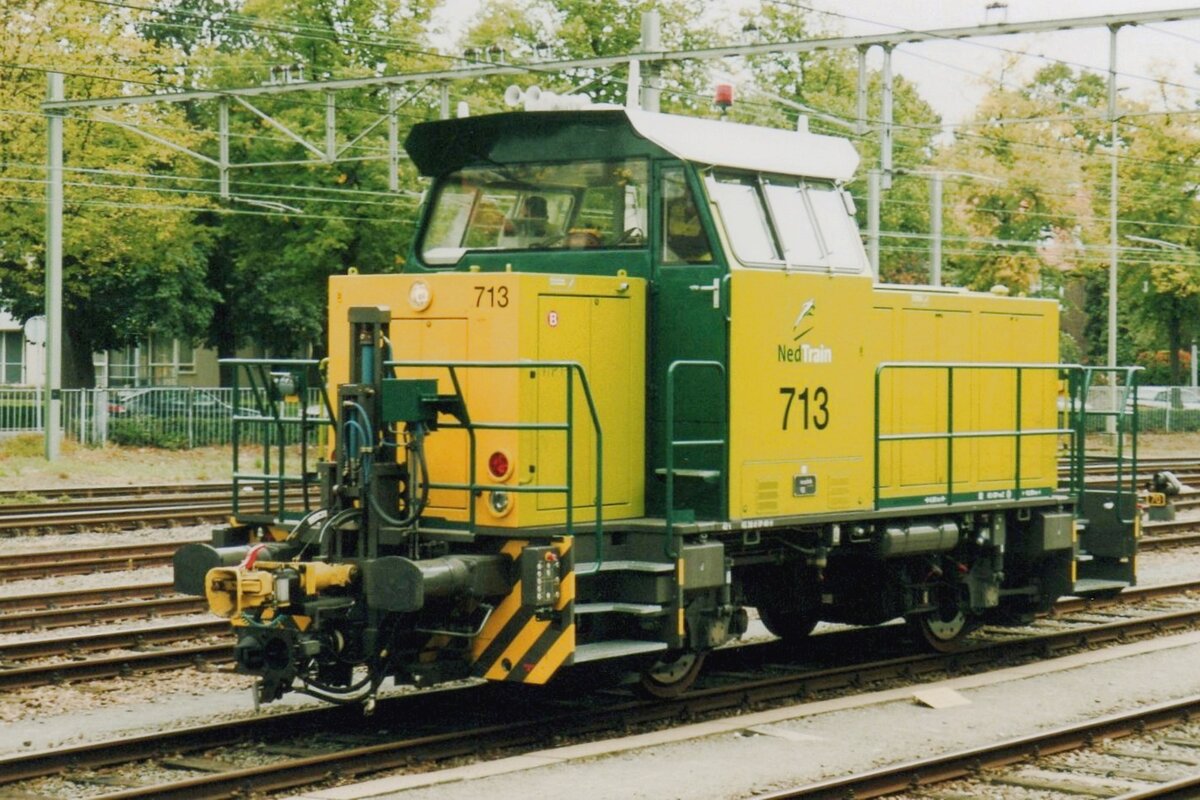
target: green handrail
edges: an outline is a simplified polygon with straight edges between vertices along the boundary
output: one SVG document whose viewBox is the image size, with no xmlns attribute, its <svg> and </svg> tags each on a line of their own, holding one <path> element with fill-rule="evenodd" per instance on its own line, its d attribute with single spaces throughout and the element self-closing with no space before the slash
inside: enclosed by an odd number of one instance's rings
<svg viewBox="0 0 1200 800">
<path fill-rule="evenodd" d="M 1080 375 L 1073 383 L 1080 388 L 1071 398 L 1071 408 L 1077 432 L 1078 448 L 1071 461 L 1071 491 L 1080 503 L 1086 490 L 1084 444 L 1088 417 L 1115 418 L 1117 503 L 1118 519 L 1124 524 L 1133 524 L 1137 510 L 1128 518 L 1120 515 L 1121 501 L 1127 494 L 1135 499 L 1137 494 L 1139 414 L 1136 391 L 1139 383 L 1140 366 L 1116 367 L 1090 366 L 1086 367 L 1074 366 Z M 1087 401 L 1094 375 L 1108 374 L 1114 405 L 1111 410 L 1100 411 L 1087 409 Z M 1125 475 L 1124 438 L 1125 433 L 1131 434 L 1131 455 L 1127 488 Z"/>
<path fill-rule="evenodd" d="M 1071 444 L 1070 465 L 1070 491 L 1081 500 L 1083 489 L 1083 458 L 1086 428 L 1084 419 L 1087 414 L 1117 416 L 1119 430 L 1124 432 L 1126 420 L 1132 420 L 1134 473 L 1136 474 L 1136 433 L 1138 428 L 1136 403 L 1129 403 L 1129 394 L 1136 385 L 1137 367 L 1088 367 L 1070 364 L 931 362 L 883 362 L 876 367 L 875 377 L 874 506 L 878 510 L 881 500 L 881 447 L 883 442 L 942 440 L 946 442 L 947 475 L 946 480 L 946 505 L 954 504 L 954 441 L 977 438 L 1012 438 L 1014 442 L 1014 490 L 1019 498 L 1021 486 L 1021 447 L 1025 437 L 1044 436 L 1069 436 Z M 882 432 L 882 380 L 886 371 L 927 370 L 946 372 L 947 418 L 945 430 L 903 434 L 891 434 Z M 1010 430 L 955 431 L 954 396 L 955 373 L 961 371 L 998 371 L 1013 371 L 1015 384 L 1014 427 Z M 1068 414 L 1065 426 L 1024 430 L 1022 423 L 1024 376 L 1026 372 L 1048 370 L 1066 375 L 1070 392 Z M 1086 395 L 1094 373 L 1110 372 L 1114 379 L 1124 377 L 1122 400 L 1112 412 L 1092 412 L 1085 409 Z M 1117 455 L 1118 471 L 1118 499 L 1121 495 L 1124 463 L 1123 442 L 1119 438 Z M 1132 414 L 1124 410 L 1131 405 Z"/>
<path fill-rule="evenodd" d="M 303 399 L 313 384 L 308 379 L 311 371 L 318 371 L 320 362 L 313 359 L 266 359 L 231 358 L 218 360 L 221 365 L 233 367 L 234 414 L 232 420 L 231 443 L 232 447 L 233 517 L 238 517 L 242 511 L 241 485 L 252 480 L 261 485 L 261 512 L 283 521 L 290 515 L 285 509 L 287 486 L 299 484 L 303 491 L 304 514 L 310 511 L 308 492 L 310 475 L 307 430 L 312 425 L 333 425 L 332 412 L 328 419 L 308 416 L 306 404 L 302 400 L 299 418 L 282 417 L 272 397 L 273 390 L 271 373 L 282 370 L 294 371 L 302 378 L 295 390 Z M 262 468 L 258 473 L 243 473 L 240 468 L 241 430 L 243 425 L 249 427 L 258 426 L 264 430 Z M 300 425 L 300 475 L 287 475 L 285 459 L 286 445 L 285 425 Z M 237 413 L 240 396 L 240 379 L 244 369 L 258 417 Z M 315 383 L 326 409 L 333 412 L 324 382 L 318 377 Z M 272 444 L 276 448 L 275 461 L 278 466 L 272 466 Z"/>
<path fill-rule="evenodd" d="M 447 369 L 454 391 L 464 410 L 466 405 L 458 375 L 458 370 L 475 369 L 523 369 L 540 370 L 563 369 L 565 381 L 566 420 L 560 423 L 474 422 L 468 416 L 463 423 L 439 423 L 438 428 L 466 430 L 468 436 L 469 452 L 468 483 L 430 483 L 428 488 L 468 492 L 468 524 L 472 529 L 476 526 L 475 495 L 487 490 L 499 490 L 517 493 L 561 493 L 565 495 L 566 509 L 566 535 L 575 536 L 573 513 L 574 483 L 574 396 L 576 375 L 583 391 L 596 440 L 595 530 L 596 540 L 596 566 L 588 571 L 575 574 L 591 574 L 600 570 L 604 555 L 603 532 L 603 451 L 602 432 L 595 403 L 585 371 L 580 363 L 573 361 L 509 361 L 487 362 L 463 361 L 387 361 L 384 366 L 394 368 Z M 566 479 L 564 485 L 530 486 L 504 486 L 496 484 L 481 484 L 476 481 L 476 443 L 475 434 L 476 430 L 498 430 L 563 431 L 566 439 Z"/>
<path fill-rule="evenodd" d="M 947 464 L 946 489 L 946 505 L 954 504 L 953 487 L 954 478 L 953 459 L 954 444 L 957 440 L 980 438 L 1011 438 L 1015 439 L 1014 484 L 1019 497 L 1020 475 L 1020 441 L 1027 436 L 1067 435 L 1073 432 L 1068 428 L 1053 428 L 1026 430 L 1021 429 L 1023 373 L 1029 370 L 1041 371 L 1053 370 L 1057 373 L 1063 366 L 1055 364 L 940 362 L 882 362 L 877 367 L 875 373 L 874 507 L 878 510 L 881 499 L 881 443 L 891 441 L 945 440 Z M 945 432 L 925 432 L 913 434 L 886 434 L 882 432 L 882 380 L 884 373 L 890 370 L 936 370 L 945 372 L 947 383 L 947 419 Z M 1006 370 L 1014 372 L 1016 393 L 1015 411 L 1016 425 L 1012 430 L 954 431 L 954 379 L 956 371 Z"/>
<path fill-rule="evenodd" d="M 665 470 L 665 531 L 664 552 L 668 558 L 675 559 L 679 557 L 675 546 L 674 521 L 674 472 L 675 447 L 717 446 L 721 448 L 720 475 L 726 476 L 727 439 L 705 440 L 698 439 L 675 441 L 674 436 L 675 414 L 675 376 L 678 369 L 713 369 L 720 373 L 722 392 L 727 392 L 724 363 L 712 360 L 676 360 L 669 365 L 667 372 L 666 391 Z M 728 492 L 723 487 L 720 493 L 720 515 L 723 520 L 728 516 Z"/>
</svg>

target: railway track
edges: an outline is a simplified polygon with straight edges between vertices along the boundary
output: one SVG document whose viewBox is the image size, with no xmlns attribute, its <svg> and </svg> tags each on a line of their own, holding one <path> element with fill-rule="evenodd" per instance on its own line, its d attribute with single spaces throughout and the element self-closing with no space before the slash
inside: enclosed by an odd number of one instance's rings
<svg viewBox="0 0 1200 800">
<path fill-rule="evenodd" d="M 224 664 L 232 661 L 232 645 L 228 640 L 205 646 L 196 645 L 170 650 L 159 649 L 132 655 L 116 655 L 87 660 L 64 661 L 42 666 L 20 667 L 20 662 L 57 657 L 79 658 L 84 653 L 108 650 L 136 650 L 224 635 L 229 631 L 228 621 L 209 619 L 196 622 L 105 632 L 42 638 L 0 645 L 0 689 L 22 688 L 78 680 L 90 680 L 128 675 L 138 671 L 159 671 L 194 664 Z M 1088 613 L 1098 608 L 1127 605 L 1193 592 L 1200 592 L 1200 581 L 1130 589 L 1115 598 L 1103 602 L 1076 598 L 1065 598 L 1056 604 L 1053 618 L 1057 625 L 1065 615 Z M 64 624 L 63 620 L 79 620 L 76 625 L 95 620 L 88 613 L 98 612 L 104 618 L 110 606 L 45 610 L 0 616 L 0 632 L 34 630 Z M 207 604 L 201 599 L 177 595 L 115 604 L 135 618 L 152 618 L 169 614 L 204 613 Z M 1195 610 L 1183 610 L 1169 621 L 1187 625 L 1200 624 L 1199 605 Z M 996 635 L 1011 637 L 1011 629 L 991 629 Z M 46 614 L 52 621 L 49 625 L 38 621 Z M 152 584 L 148 586 L 169 588 L 170 584 Z M 9 619 L 22 621 L 22 627 Z"/>
<path fill-rule="evenodd" d="M 0 632 L 9 634 L 118 621 L 159 618 L 204 612 L 208 606 L 202 598 L 175 594 L 170 582 L 155 582 L 128 586 L 14 596 L 0 599 Z M 7 578 L 79 573 L 169 564 L 173 553 L 183 542 L 169 542 L 75 550 L 50 551 L 35 555 L 17 554 L 0 557 L 0 582 Z M 39 682 L 48 683 L 70 679 L 77 669 L 82 677 L 108 677 L 138 669 L 166 669 L 200 660 L 211 663 L 222 663 L 224 653 L 214 649 L 178 659 L 167 653 L 152 654 L 123 666 L 119 661 L 91 670 L 85 665 L 65 666 Z M 68 638 L 55 648 L 45 643 L 40 644 L 42 656 L 74 654 L 102 649 L 99 643 L 108 642 L 108 649 L 145 647 L 137 631 L 119 635 L 107 634 Z M 1142 540 L 1146 549 L 1169 546 L 1200 539 L 1200 534 L 1149 537 Z M 191 636 L 177 635 L 172 642 L 224 632 L 227 623 L 211 621 L 191 627 Z M 0 675 L 0 687 L 38 684 L 40 675 L 33 669 L 24 677 Z M 20 655 L 21 647 L 0 646 L 0 662 L 36 657 Z M 1125 593 L 1123 598 L 1138 598 L 1156 590 L 1135 589 Z M 1067 599 L 1059 603 L 1060 613 L 1068 613 L 1078 601 Z M 1153 527 L 1173 529 L 1174 523 L 1164 523 Z"/>
<path fill-rule="evenodd" d="M 1147 731 L 1187 727 L 1200 713 L 1200 695 L 1014 739 L 909 762 L 823 782 L 756 796 L 756 800 L 842 800 L 846 798 L 873 798 L 928 789 L 953 782 L 954 797 L 982 796 L 1008 786 L 1015 790 L 1057 791 L 1059 796 L 1108 797 L 1123 800 L 1194 797 L 1200 793 L 1200 763 L 1194 729 L 1185 737 L 1147 736 Z M 1125 767 L 1107 765 L 1102 769 L 1088 769 L 1087 764 L 1063 764 L 1057 755 L 1091 749 L 1136 763 Z M 1114 741 L 1136 737 L 1159 745 L 1156 752 L 1149 749 L 1137 753 L 1110 743 Z M 1168 764 L 1183 765 L 1184 776 L 1174 778 L 1162 768 Z M 1189 751 L 1173 755 L 1162 744 Z M 1030 767 L 1037 770 L 1037 776 L 1029 775 Z"/>
<path fill-rule="evenodd" d="M 11 503 L 19 503 L 30 498 L 39 498 L 40 502 L 59 502 L 72 499 L 158 495 L 171 495 L 201 492 L 232 492 L 232 482 L 200 482 L 198 483 L 174 483 L 110 486 L 78 486 L 67 489 L 59 488 L 10 489 L 0 490 L 0 508 L 5 508 Z"/>
<path fill-rule="evenodd" d="M 207 608 L 207 602 L 202 598 L 171 593 L 158 593 L 148 596 L 135 592 L 127 595 L 123 592 L 142 587 L 130 587 L 115 593 L 117 597 L 133 597 L 110 602 L 102 600 L 109 589 L 95 590 L 80 594 L 96 601 L 92 603 L 59 607 L 45 607 L 0 614 L 0 635 L 119 621 L 160 618 L 205 612 Z M 146 584 L 145 586 L 166 586 L 166 592 L 171 592 L 171 584 Z M 38 595 L 27 595 L 23 598 L 36 598 Z"/>
<path fill-rule="evenodd" d="M 72 635 L 65 638 L 46 638 L 30 639 L 0 644 L 0 689 L 12 685 L 26 686 L 31 684 L 28 679 L 10 681 L 10 676 L 16 672 L 11 666 L 22 662 L 64 656 L 78 656 L 85 653 L 118 650 L 143 650 L 213 636 L 226 636 L 229 632 L 229 623 L 222 619 L 211 619 L 203 622 L 182 623 Z M 58 680 L 47 680 L 50 684 Z"/>
<path fill-rule="evenodd" d="M 157 599 L 174 594 L 173 582 L 165 581 L 100 588 L 0 596 L 0 618 L 9 614 L 31 611 L 69 609 L 121 600 L 134 600 Z"/>
<path fill-rule="evenodd" d="M 382 699 L 376 716 L 364 720 L 357 708 L 319 708 L 39 752 L 0 757 L 0 782 L 11 784 L 49 776 L 94 775 L 94 770 L 150 760 L 138 773 L 155 776 L 149 783 L 106 794 L 104 798 L 218 798 L 253 792 L 277 791 L 320 782 L 333 775 L 354 776 L 401 767 L 431 769 L 444 760 L 485 751 L 490 755 L 514 753 L 552 744 L 562 737 L 590 736 L 770 704 L 836 691 L 851 691 L 883 681 L 917 677 L 947 671 L 983 670 L 1018 657 L 1044 658 L 1072 649 L 1185 629 L 1200 623 L 1200 610 L 1147 613 L 1130 618 L 989 643 L 955 654 L 907 654 L 836 666 L 802 665 L 781 669 L 777 663 L 791 652 L 780 642 L 718 651 L 710 658 L 710 674 L 702 687 L 672 701 L 630 700 L 625 694 L 525 693 L 514 695 L 511 687 L 492 684 Z M 844 662 L 848 653 L 879 652 L 881 640 L 897 651 L 904 636 L 894 627 L 819 634 L 807 649 Z M 244 749 L 251 741 L 262 758 L 251 768 L 222 758 L 221 747 Z M 1131 593 L 1147 600 L 1200 589 L 1199 584 L 1143 588 Z M 1062 610 L 1094 610 L 1109 605 L 1072 600 Z"/>
<path fill-rule="evenodd" d="M 73 490 L 71 495 L 44 489 L 34 492 L 12 491 L 0 493 L 0 536 L 32 531 L 59 532 L 104 529 L 135 529 L 156 523 L 179 524 L 196 524 L 227 519 L 233 512 L 232 485 L 204 483 L 134 487 L 116 487 Z M 243 488 L 240 500 L 244 508 L 254 507 L 256 494 Z M 289 505 L 299 508 L 303 506 L 303 494 L 298 490 L 289 490 Z M 41 498 L 34 503 L 27 500 L 31 497 Z"/>
<path fill-rule="evenodd" d="M 27 552 L 23 553 L 7 553 L 0 555 L 0 584 L 16 580 L 131 570 L 141 568 L 167 566 L 171 564 L 174 551 L 190 541 L 176 541 Z"/>
<path fill-rule="evenodd" d="M 189 542 L 177 542 L 92 547 L 0 554 L 0 584 L 16 580 L 131 570 L 139 568 L 169 566 L 175 549 Z M 1139 544 L 1142 551 L 1200 544 L 1200 520 L 1178 520 L 1170 522 L 1148 523 L 1143 526 L 1144 535 Z M 1190 508 L 1200 505 L 1200 497 L 1179 499 L 1176 503 L 1177 508 Z M 0 599 L 0 610 L 5 607 Z"/>
</svg>

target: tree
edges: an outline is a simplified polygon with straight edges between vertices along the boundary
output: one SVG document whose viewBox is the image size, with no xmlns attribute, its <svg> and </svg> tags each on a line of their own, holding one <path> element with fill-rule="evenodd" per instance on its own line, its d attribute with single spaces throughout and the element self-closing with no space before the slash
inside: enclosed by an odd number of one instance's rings
<svg viewBox="0 0 1200 800">
<path fill-rule="evenodd" d="M 1200 211 L 1196 196 L 1198 185 L 1194 166 L 1200 153 L 1200 137 L 1188 117 L 1171 114 L 1131 117 L 1125 122 L 1127 132 L 1120 181 L 1125 190 L 1120 197 L 1119 217 L 1129 221 L 1121 227 L 1129 246 L 1123 252 L 1121 291 L 1137 327 L 1134 339 L 1140 350 L 1160 351 L 1165 339 L 1171 384 L 1184 383 L 1180 354 L 1189 338 L 1200 330 L 1200 228 Z"/>
<path fill-rule="evenodd" d="M 868 133 L 862 137 L 856 132 L 858 69 L 856 56 L 848 50 L 766 54 L 746 59 L 744 94 L 749 101 L 739 115 L 762 125 L 764 118 L 781 127 L 795 127 L 797 115 L 807 114 L 809 128 L 817 133 L 853 137 L 861 158 L 860 177 L 847 186 L 857 200 L 859 224 L 865 230 L 867 211 L 867 183 L 864 173 L 880 163 L 879 133 L 882 117 L 882 73 L 872 69 L 868 75 Z M 883 232 L 880 257 L 880 278 L 886 282 L 923 283 L 929 279 L 928 246 L 923 240 L 930 229 L 929 168 L 934 152 L 934 140 L 941 120 L 910 81 L 896 75 L 893 80 L 893 158 L 895 175 L 891 188 L 882 193 L 880 227 Z M 743 30 L 752 30 L 762 41 L 799 41 L 829 35 L 814 28 L 806 13 L 786 4 L 766 4 L 744 17 Z M 796 104 L 810 111 L 797 110 Z"/>
<path fill-rule="evenodd" d="M 1089 75 L 1079 76 L 1056 64 L 1040 71 L 1028 85 L 1015 89 L 994 89 L 982 102 L 975 115 L 975 124 L 964 129 L 938 162 L 952 171 L 981 176 L 952 182 L 949 191 L 953 232 L 963 243 L 948 260 L 960 283 L 983 291 L 998 283 L 1021 295 L 1057 288 L 1061 275 L 1084 266 L 1082 243 L 1099 235 L 1099 228 L 1090 219 L 1094 194 L 1092 177 L 1088 172 L 1088 150 L 1097 144 L 1092 131 L 1078 123 L 1081 101 L 1085 112 L 1097 101 Z M 1080 219 L 1088 220 L 1086 229 L 1079 226 Z"/>
<path fill-rule="evenodd" d="M 715 34 L 693 23 L 707 13 L 708 5 L 700 0 L 616 0 L 599 4 L 582 0 L 507 0 L 487 5 L 466 32 L 461 50 L 468 58 L 530 62 L 619 55 L 640 50 L 642 15 L 651 9 L 660 11 L 663 49 L 684 49 L 715 44 Z M 625 105 L 629 78 L 624 65 L 614 69 L 578 69 L 561 76 L 533 69 L 527 78 L 515 80 L 518 85 L 536 84 L 559 93 L 582 93 L 595 102 Z M 708 72 L 694 64 L 683 63 L 664 66 L 662 102 L 664 109 L 691 107 L 707 102 Z M 515 81 L 511 77 L 480 79 L 468 88 L 472 106 L 492 111 L 505 110 L 501 100 L 504 89 Z"/>
<path fill-rule="evenodd" d="M 339 148 L 347 148 L 340 163 L 326 164 L 260 117 L 235 104 L 230 107 L 232 162 L 288 162 L 292 164 L 235 172 L 224 213 L 206 218 L 218 237 L 208 263 L 209 285 L 223 297 L 206 338 L 221 356 L 234 356 L 238 347 L 253 342 L 274 355 L 292 355 L 323 350 L 328 277 L 354 267 L 373 272 L 394 270 L 401 264 L 411 236 L 416 208 L 414 192 L 388 193 L 385 124 L 355 144 L 347 140 L 377 121 L 387 107 L 386 89 L 337 93 Z M 219 86 L 242 86 L 282 79 L 280 75 L 306 79 L 391 74 L 446 63 L 423 48 L 422 40 L 432 2 L 388 0 L 178 0 L 147 18 L 142 30 L 186 55 L 193 81 Z M 256 99 L 256 106 L 295 133 L 317 143 L 324 141 L 325 107 L 322 95 L 288 95 Z M 217 128 L 215 103 L 188 109 L 194 127 L 210 130 Z M 419 97 L 400 112 L 402 123 L 427 115 Z M 414 170 L 404 164 L 403 187 L 416 184 Z"/>
<path fill-rule="evenodd" d="M 208 326 L 214 295 L 204 284 L 205 259 L 212 237 L 194 221 L 196 212 L 208 203 L 167 176 L 195 177 L 195 167 L 173 149 L 135 137 L 116 125 L 80 114 L 69 114 L 65 123 L 66 192 L 63 266 L 64 300 L 63 384 L 68 387 L 93 385 L 92 352 L 131 344 L 153 333 L 170 337 L 194 338 Z M 4 36 L 0 49 L 0 179 L 6 188 L 0 202 L 0 301 L 22 321 L 41 312 L 44 305 L 45 222 L 44 191 L 46 136 L 39 105 L 44 98 L 47 68 L 74 74 L 67 86 L 73 98 L 120 93 L 124 82 L 144 88 L 159 85 L 163 77 L 151 65 L 176 63 L 172 55 L 128 34 L 129 14 L 123 10 L 97 5 L 29 0 L 5 0 Z M 176 135 L 181 144 L 196 144 L 181 115 L 169 108 L 142 106 L 108 113 L 111 118 Z"/>
</svg>

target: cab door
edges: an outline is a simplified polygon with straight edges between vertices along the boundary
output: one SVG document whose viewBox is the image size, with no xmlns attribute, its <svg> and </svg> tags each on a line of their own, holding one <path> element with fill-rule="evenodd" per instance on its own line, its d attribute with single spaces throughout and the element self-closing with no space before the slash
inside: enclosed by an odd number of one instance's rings
<svg viewBox="0 0 1200 800">
<path fill-rule="evenodd" d="M 647 514 L 665 515 L 665 472 L 667 439 L 667 397 L 668 373 L 673 362 L 698 360 L 728 364 L 728 270 L 713 229 L 713 219 L 693 168 L 675 161 L 656 164 L 651 238 L 655 288 L 650 301 L 648 400 Z M 727 439 L 728 397 L 727 372 L 718 369 L 677 366 L 674 371 L 674 441 Z M 675 447 L 675 510 L 692 510 L 698 519 L 724 519 L 727 515 L 726 454 L 720 446 L 686 447 Z"/>
</svg>

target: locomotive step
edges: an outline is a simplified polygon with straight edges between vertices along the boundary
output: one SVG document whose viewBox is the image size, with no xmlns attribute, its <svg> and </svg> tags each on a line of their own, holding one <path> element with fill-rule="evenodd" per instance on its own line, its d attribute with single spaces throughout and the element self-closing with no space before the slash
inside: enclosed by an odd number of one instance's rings
<svg viewBox="0 0 1200 800">
<path fill-rule="evenodd" d="M 576 647 L 573 660 L 575 664 L 591 661 L 668 650 L 668 645 L 663 642 L 654 642 L 635 640 L 611 640 L 599 642 L 583 644 Z"/>
<path fill-rule="evenodd" d="M 683 478 L 698 479 L 710 484 L 714 484 L 719 483 L 722 475 L 721 470 L 691 469 L 674 469 L 673 471 L 676 477 Z M 667 471 L 665 468 L 657 468 L 654 473 L 661 479 L 665 479 Z"/>
<path fill-rule="evenodd" d="M 606 560 L 600 564 L 599 571 L 603 572 L 618 571 L 623 571 L 657 573 L 670 573 L 676 569 L 674 562 L 658 562 L 635 560 Z M 575 569 L 577 575 L 585 576 L 589 573 L 597 571 L 595 561 L 577 562 Z"/>
<path fill-rule="evenodd" d="M 1077 595 L 1084 594 L 1091 594 L 1099 592 L 1107 592 L 1115 590 L 1120 590 L 1131 586 L 1131 582 L 1116 580 L 1094 579 L 1081 579 L 1074 582 L 1073 592 Z"/>
<path fill-rule="evenodd" d="M 667 609 L 663 606 L 658 604 L 648 604 L 613 602 L 591 602 L 589 603 L 575 603 L 574 608 L 574 614 L 623 613 L 638 616 L 654 616 L 667 613 Z"/>
</svg>

